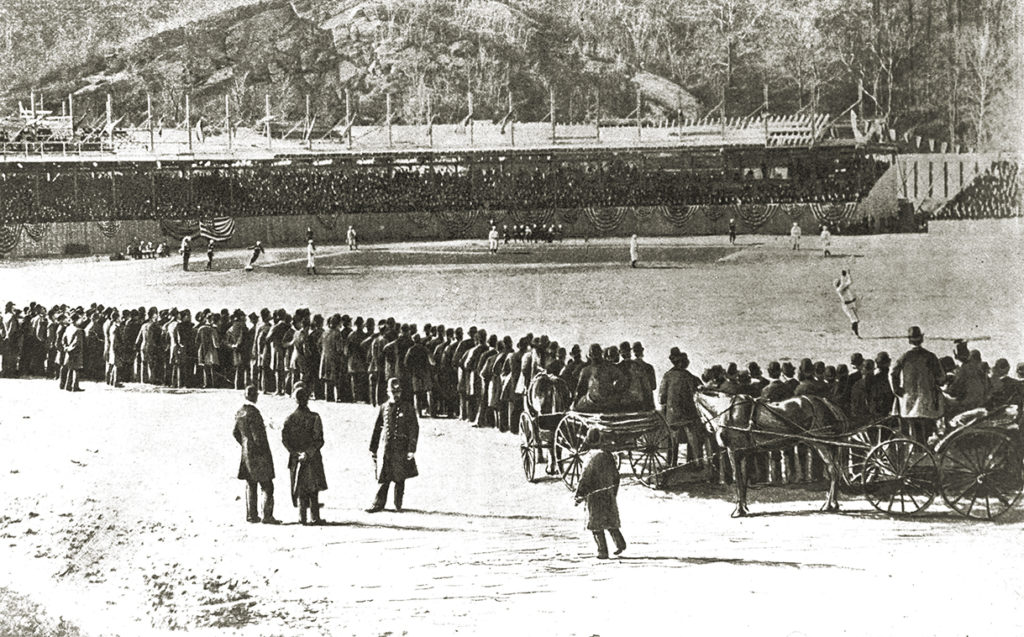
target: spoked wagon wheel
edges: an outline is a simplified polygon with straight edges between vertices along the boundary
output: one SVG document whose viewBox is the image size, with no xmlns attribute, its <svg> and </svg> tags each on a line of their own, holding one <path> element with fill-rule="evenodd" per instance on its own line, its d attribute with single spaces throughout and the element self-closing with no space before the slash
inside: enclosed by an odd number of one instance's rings
<svg viewBox="0 0 1024 637">
<path fill-rule="evenodd" d="M 994 520 L 1014 507 L 1020 499 L 1024 488 L 1020 453 L 1010 435 L 1003 431 L 987 428 L 971 428 L 951 435 L 943 444 L 939 459 L 940 488 L 943 499 L 950 508 L 965 517 L 983 520 Z"/>
<path fill-rule="evenodd" d="M 859 488 L 863 485 L 865 462 L 869 452 L 881 443 L 901 436 L 888 426 L 874 424 L 859 429 L 849 437 L 848 442 L 855 446 L 844 448 L 845 461 L 843 467 L 846 473 L 846 482 L 849 486 Z"/>
<path fill-rule="evenodd" d="M 537 456 L 538 452 L 536 445 L 532 439 L 529 416 L 525 413 L 521 415 L 519 427 L 521 458 L 524 473 L 528 482 L 534 482 L 536 475 Z"/>
<path fill-rule="evenodd" d="M 557 470 L 567 488 L 574 491 L 577 487 L 584 467 L 585 458 L 589 450 L 586 444 L 586 426 L 571 415 L 566 415 L 559 423 L 555 431 L 552 443 L 552 450 Z"/>
<path fill-rule="evenodd" d="M 635 448 L 628 450 L 630 465 L 634 474 L 644 485 L 654 488 L 662 486 L 666 480 L 666 472 L 670 467 L 669 463 L 671 438 L 667 428 L 659 427 L 653 430 L 643 433 L 636 438 Z"/>
<path fill-rule="evenodd" d="M 925 510 L 935 498 L 938 481 L 938 472 L 935 457 L 928 447 L 916 441 L 901 437 L 881 442 L 872 449 L 865 458 L 862 482 L 865 489 L 865 496 L 875 509 L 890 515 L 915 515 Z"/>
</svg>

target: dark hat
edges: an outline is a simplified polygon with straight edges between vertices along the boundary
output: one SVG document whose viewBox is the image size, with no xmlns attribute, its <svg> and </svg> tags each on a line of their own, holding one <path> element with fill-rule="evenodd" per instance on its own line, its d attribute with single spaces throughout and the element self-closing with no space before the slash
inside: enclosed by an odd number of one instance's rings
<svg viewBox="0 0 1024 637">
<path fill-rule="evenodd" d="M 919 343 L 923 341 L 923 333 L 919 326 L 911 326 L 908 330 L 908 340 L 912 343 Z"/>
<path fill-rule="evenodd" d="M 970 355 L 967 342 L 961 338 L 954 341 L 954 357 L 959 360 L 967 360 Z"/>
<path fill-rule="evenodd" d="M 579 353 L 581 352 L 581 348 L 579 344 L 574 344 L 570 349 L 571 354 L 572 353 Z"/>
<path fill-rule="evenodd" d="M 598 360 L 603 358 L 603 351 L 600 345 L 596 343 L 590 345 L 588 351 L 588 355 L 591 359 Z"/>
<path fill-rule="evenodd" d="M 251 402 L 255 402 L 258 397 L 258 388 L 254 385 L 251 384 L 246 386 L 244 394 L 246 399 Z"/>
<path fill-rule="evenodd" d="M 643 352 L 644 348 L 641 342 L 639 341 L 633 343 L 632 348 L 634 352 L 634 353 L 639 352 Z"/>
<path fill-rule="evenodd" d="M 956 364 L 954 360 L 951 356 L 944 356 L 939 359 L 940 369 L 945 373 L 950 373 L 956 369 Z"/>
<path fill-rule="evenodd" d="M 836 370 L 834 366 L 827 366 L 824 370 L 823 375 L 826 380 L 834 380 L 836 377 Z"/>
<path fill-rule="evenodd" d="M 730 362 L 727 367 L 725 373 L 729 376 L 735 376 L 738 372 L 738 365 L 734 362 Z"/>
<path fill-rule="evenodd" d="M 630 352 L 631 350 L 631 346 L 629 342 L 625 341 L 620 343 L 619 348 L 620 352 Z"/>
<path fill-rule="evenodd" d="M 679 359 L 682 353 L 678 347 L 671 347 L 669 355 L 669 360 L 673 362 Z"/>
<path fill-rule="evenodd" d="M 752 361 L 748 363 L 747 368 L 751 376 L 756 376 L 760 375 L 762 371 L 757 362 Z"/>
<path fill-rule="evenodd" d="M 853 366 L 859 366 L 863 363 L 864 359 L 863 354 L 856 352 L 851 355 L 850 361 Z"/>
<path fill-rule="evenodd" d="M 784 374 L 788 376 L 792 376 L 796 373 L 796 369 L 792 362 L 787 361 L 782 363 L 781 367 Z"/>
<path fill-rule="evenodd" d="M 1024 378 L 1024 362 L 1022 362 L 1017 364 L 1016 369 L 1016 376 Z"/>
<path fill-rule="evenodd" d="M 888 353 L 884 351 L 877 353 L 875 360 L 876 365 L 881 366 L 885 364 L 891 363 L 891 359 Z"/>
<path fill-rule="evenodd" d="M 999 372 L 1004 374 L 1009 372 L 1010 366 L 1007 359 L 1003 358 L 999 358 L 993 366 L 993 372 Z"/>
<path fill-rule="evenodd" d="M 771 361 L 767 367 L 767 371 L 769 375 L 776 374 L 780 374 L 782 370 L 782 367 L 778 361 Z"/>
<path fill-rule="evenodd" d="M 826 371 L 826 367 L 823 361 L 818 361 L 813 364 L 813 373 L 816 375 L 824 375 Z"/>
</svg>

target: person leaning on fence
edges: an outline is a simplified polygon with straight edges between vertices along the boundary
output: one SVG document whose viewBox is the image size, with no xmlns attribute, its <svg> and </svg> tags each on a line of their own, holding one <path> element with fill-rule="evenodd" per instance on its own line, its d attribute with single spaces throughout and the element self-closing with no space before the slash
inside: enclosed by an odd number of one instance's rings
<svg viewBox="0 0 1024 637">
<path fill-rule="evenodd" d="M 621 523 L 617 503 L 617 493 L 619 485 L 619 476 L 618 463 L 608 451 L 600 449 L 591 454 L 581 476 L 574 496 L 577 504 L 585 501 L 587 506 L 587 529 L 592 531 L 597 547 L 597 559 L 605 559 L 609 557 L 605 531 L 609 532 L 616 546 L 615 555 L 621 554 L 626 549 L 626 543 L 620 530 Z M 599 443 L 599 433 L 595 430 L 590 430 L 587 435 L 586 443 L 592 448 Z"/>
</svg>

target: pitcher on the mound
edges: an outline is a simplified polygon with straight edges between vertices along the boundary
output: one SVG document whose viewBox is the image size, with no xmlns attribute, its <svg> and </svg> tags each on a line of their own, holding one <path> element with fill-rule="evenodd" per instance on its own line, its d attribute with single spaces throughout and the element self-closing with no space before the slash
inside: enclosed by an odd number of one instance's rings
<svg viewBox="0 0 1024 637">
<path fill-rule="evenodd" d="M 851 328 L 854 334 L 860 338 L 859 329 L 859 318 L 857 312 L 856 297 L 852 290 L 852 274 L 846 270 L 842 270 L 840 278 L 834 281 L 835 288 L 842 302 L 842 307 L 844 312 L 848 317 L 851 323 Z"/>
</svg>

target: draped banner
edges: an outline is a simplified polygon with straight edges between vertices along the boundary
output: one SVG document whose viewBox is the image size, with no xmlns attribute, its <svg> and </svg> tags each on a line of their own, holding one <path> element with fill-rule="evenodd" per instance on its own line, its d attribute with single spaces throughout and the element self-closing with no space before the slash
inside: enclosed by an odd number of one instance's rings
<svg viewBox="0 0 1024 637">
<path fill-rule="evenodd" d="M 601 232 L 610 232 L 619 226 L 622 222 L 628 209 L 623 207 L 601 208 L 585 207 L 584 212 L 591 224 Z"/>
<path fill-rule="evenodd" d="M 435 219 L 440 225 L 442 229 L 452 237 L 461 238 L 471 236 L 473 232 L 473 225 L 481 215 L 483 211 L 475 210 L 458 212 L 452 211 L 433 211 L 433 215 Z"/>
<path fill-rule="evenodd" d="M 723 211 L 721 207 L 717 206 L 702 206 L 702 211 L 706 218 L 712 222 L 716 221 L 722 217 Z"/>
<path fill-rule="evenodd" d="M 16 247 L 19 242 L 22 228 L 21 225 L 0 225 L 0 254 L 6 254 L 10 252 Z"/>
<path fill-rule="evenodd" d="M 109 239 L 116 236 L 120 228 L 120 222 L 112 220 L 105 220 L 101 221 L 96 221 L 96 224 L 99 228 L 102 234 Z"/>
<path fill-rule="evenodd" d="M 781 205 L 772 203 L 767 204 L 762 207 L 754 205 L 733 205 L 733 210 L 749 228 L 756 229 L 763 225 L 772 218 Z"/>
<path fill-rule="evenodd" d="M 202 237 L 216 241 L 225 241 L 231 238 L 235 231 L 235 221 L 230 217 L 216 217 L 209 220 L 201 220 L 199 223 L 199 232 Z"/>
<path fill-rule="evenodd" d="M 543 226 L 547 226 L 553 221 L 555 214 L 555 210 L 551 209 L 531 210 L 521 210 L 509 209 L 508 213 L 516 224 L 525 224 L 530 225 L 535 224 Z"/>
<path fill-rule="evenodd" d="M 578 221 L 580 212 L 575 208 L 566 208 L 558 210 L 558 218 L 562 223 L 571 225 L 576 223 Z"/>
<path fill-rule="evenodd" d="M 24 224 L 23 227 L 25 234 L 33 241 L 38 243 L 45 237 L 49 230 L 48 224 L 44 223 L 37 223 L 33 224 Z"/>
<path fill-rule="evenodd" d="M 637 206 L 632 209 L 633 214 L 635 218 L 640 221 L 643 221 L 647 219 L 654 213 L 655 207 Z"/>
<path fill-rule="evenodd" d="M 817 220 L 821 223 L 827 223 L 832 224 L 848 220 L 854 216 L 858 206 L 857 202 L 848 202 L 843 204 L 820 204 L 814 203 L 810 204 L 811 211 Z"/>
<path fill-rule="evenodd" d="M 683 227 L 690 219 L 702 206 L 696 205 L 676 205 L 674 206 L 659 206 L 658 209 L 662 216 L 671 224 L 676 227 Z"/>
<path fill-rule="evenodd" d="M 198 225 L 194 222 L 188 220 L 168 219 L 161 219 L 159 222 L 161 234 L 170 237 L 176 241 L 180 241 L 185 235 L 194 235 L 198 233 Z"/>
<path fill-rule="evenodd" d="M 804 208 L 802 204 L 782 204 L 780 207 L 784 214 L 788 217 L 790 221 L 794 222 L 798 221 L 804 212 Z"/>
</svg>

